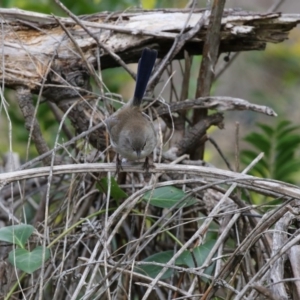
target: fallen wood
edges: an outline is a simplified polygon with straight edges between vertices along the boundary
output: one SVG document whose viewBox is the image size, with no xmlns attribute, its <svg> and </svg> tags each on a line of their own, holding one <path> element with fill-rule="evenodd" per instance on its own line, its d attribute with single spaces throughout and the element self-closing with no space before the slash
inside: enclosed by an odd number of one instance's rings
<svg viewBox="0 0 300 300">
<path fill-rule="evenodd" d="M 151 45 L 156 47 L 159 51 L 159 57 L 163 57 L 168 51 L 173 42 L 174 38 L 178 36 L 186 21 L 190 18 L 186 25 L 186 31 L 194 27 L 201 18 L 205 10 L 196 10 L 192 13 L 188 10 L 169 9 L 148 11 L 138 10 L 132 12 L 106 13 L 101 13 L 79 17 L 81 25 L 70 18 L 57 18 L 53 16 L 16 9 L 0 9 L 0 13 L 2 25 L 1 36 L 2 45 L 0 77 L 7 87 L 14 88 L 20 85 L 30 88 L 32 92 L 37 92 L 43 84 L 51 88 L 55 84 L 65 84 L 60 77 L 66 78 L 70 71 L 78 70 L 84 75 L 88 70 L 84 59 L 95 68 L 99 68 L 97 61 L 100 54 L 101 69 L 109 68 L 118 66 L 118 62 L 106 52 L 98 48 L 95 36 L 99 43 L 103 44 L 116 54 L 126 63 L 137 62 L 140 54 L 140 48 Z M 288 32 L 300 22 L 300 15 L 275 13 L 264 14 L 247 12 L 239 10 L 229 9 L 224 12 L 222 22 L 220 52 L 263 50 L 268 42 L 275 43 L 281 42 L 288 38 Z M 193 38 L 186 42 L 184 46 L 175 57 L 175 59 L 182 58 L 185 50 L 190 54 L 201 54 L 204 40 L 206 33 L 208 20 L 205 20 L 205 24 Z M 63 24 L 75 41 L 69 39 L 59 23 Z M 86 27 L 93 36 L 89 35 L 81 26 Z M 78 52 L 78 48 L 83 52 L 84 60 Z M 48 75 L 52 69 L 52 76 Z"/>
<path fill-rule="evenodd" d="M 272 108 L 262 105 L 254 104 L 247 101 L 243 99 L 230 97 L 214 96 L 208 97 L 203 97 L 195 99 L 188 99 L 184 101 L 177 103 L 173 103 L 166 105 L 161 104 L 157 111 L 158 115 L 163 116 L 161 115 L 170 114 L 170 112 L 180 111 L 197 108 L 202 108 L 211 109 L 219 111 L 244 110 L 249 110 L 260 113 L 265 114 L 269 116 L 277 116 L 276 112 Z"/>
</svg>

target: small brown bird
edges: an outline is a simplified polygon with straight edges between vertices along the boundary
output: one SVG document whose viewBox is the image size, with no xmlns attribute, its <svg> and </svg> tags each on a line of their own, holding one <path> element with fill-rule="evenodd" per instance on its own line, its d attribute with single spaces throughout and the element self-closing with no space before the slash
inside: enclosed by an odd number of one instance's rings
<svg viewBox="0 0 300 300">
<path fill-rule="evenodd" d="M 107 129 L 109 133 L 111 144 L 116 152 L 126 159 L 132 161 L 146 157 L 143 167 L 148 171 L 149 167 L 148 161 L 148 157 L 157 145 L 157 136 L 152 122 L 148 116 L 141 111 L 141 103 L 150 77 L 154 66 L 158 51 L 145 48 L 139 61 L 134 95 L 132 99 L 120 109 L 112 115 L 106 120 Z M 117 173 L 121 166 L 121 162 L 117 156 Z"/>
</svg>

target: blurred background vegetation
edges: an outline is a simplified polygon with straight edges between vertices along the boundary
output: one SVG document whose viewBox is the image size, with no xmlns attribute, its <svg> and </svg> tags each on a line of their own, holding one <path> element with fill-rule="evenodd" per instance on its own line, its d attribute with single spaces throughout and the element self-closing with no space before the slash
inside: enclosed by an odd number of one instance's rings
<svg viewBox="0 0 300 300">
<path fill-rule="evenodd" d="M 262 138 L 272 137 L 261 130 L 261 126 L 255 125 L 259 122 L 274 129 L 273 141 L 275 135 L 278 139 L 283 136 L 276 132 L 283 120 L 288 120 L 292 131 L 284 133 L 296 136 L 300 136 L 298 124 L 300 124 L 299 102 L 300 72 L 300 30 L 299 26 L 291 32 L 289 40 L 280 44 L 267 46 L 266 51 L 242 53 L 239 56 L 214 85 L 212 94 L 216 95 L 238 97 L 256 103 L 271 106 L 277 113 L 279 118 L 273 118 L 251 112 L 225 112 L 225 129 L 221 131 L 217 129 L 209 133 L 218 143 L 228 160 L 234 165 L 235 157 L 235 133 L 236 121 L 239 125 L 239 139 L 241 143 L 240 148 L 246 150 L 241 154 L 247 157 L 241 160 L 247 163 L 253 155 L 253 151 L 258 154 L 263 149 L 258 144 L 260 139 L 252 139 L 247 136 L 256 132 Z M 133 0 L 111 0 L 107 1 L 95 0 L 63 0 L 62 2 L 75 14 L 79 15 L 96 13 L 103 11 L 116 11 L 142 7 L 148 9 L 169 7 L 184 8 L 189 1 L 173 0 L 145 0 L 141 1 Z M 18 152 L 24 162 L 26 158 L 26 147 L 28 139 L 28 133 L 24 127 L 23 118 L 14 99 L 14 91 L 5 90 L 5 94 L 9 104 L 9 119 L 2 108 L 0 123 L 1 136 L 3 141 L 0 145 L 0 154 L 6 153 L 9 149 L 9 121 L 12 125 L 12 143 L 13 151 Z M 119 93 L 125 98 L 130 98 L 134 83 L 122 69 L 118 68 L 111 70 L 104 70 L 103 79 L 110 92 Z M 1 0 L 1 8 L 15 8 L 63 16 L 65 15 L 52 0 Z M 46 104 L 40 104 L 38 111 L 38 116 L 44 135 L 51 148 L 56 134 L 58 125 Z M 239 7 L 246 10 L 265 12 L 277 1 L 269 0 L 257 0 L 253 1 L 229 0 L 226 4 L 227 8 Z M 226 168 L 226 166 L 212 146 L 208 145 L 205 158 L 217 167 Z M 300 0 L 295 0 L 284 1 L 278 11 L 293 13 L 300 12 Z M 292 176 L 285 173 L 282 178 L 278 178 L 271 172 L 265 172 L 266 176 L 289 181 L 298 184 L 300 183 L 300 173 L 293 165 Z M 189 97 L 194 97 L 198 70 L 201 58 L 197 56 L 194 60 L 193 70 L 194 74 Z M 298 164 L 300 155 L 298 147 L 292 146 L 293 154 L 286 160 L 294 158 Z M 271 155 L 261 168 L 270 169 L 270 164 L 276 160 L 276 155 Z M 31 158 L 37 155 L 35 148 L 31 146 L 29 155 Z M 208 1 L 198 1 L 198 7 L 206 7 Z M 269 143 L 271 147 L 281 142 L 277 141 Z M 163 94 L 167 99 L 168 87 Z M 294 138 L 287 138 L 289 143 L 293 142 Z M 159 85 L 156 92 L 159 92 L 163 85 Z M 221 56 L 219 64 L 225 64 Z M 294 145 L 298 146 L 299 142 L 296 138 Z M 290 145 L 281 145 L 281 150 Z M 263 175 L 257 173 L 257 168 L 255 175 Z M 276 165 L 276 169 L 282 167 Z"/>
</svg>

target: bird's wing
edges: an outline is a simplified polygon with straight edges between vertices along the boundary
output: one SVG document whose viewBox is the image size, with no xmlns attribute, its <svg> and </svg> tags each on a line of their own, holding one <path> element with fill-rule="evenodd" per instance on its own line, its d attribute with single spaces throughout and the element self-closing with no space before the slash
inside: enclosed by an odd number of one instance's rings
<svg viewBox="0 0 300 300">
<path fill-rule="evenodd" d="M 107 128 L 107 129 L 109 132 L 110 133 L 117 124 L 118 126 L 119 121 L 117 117 L 115 117 L 117 116 L 113 114 L 113 116 L 112 114 L 109 118 L 108 117 L 105 121 Z"/>
</svg>

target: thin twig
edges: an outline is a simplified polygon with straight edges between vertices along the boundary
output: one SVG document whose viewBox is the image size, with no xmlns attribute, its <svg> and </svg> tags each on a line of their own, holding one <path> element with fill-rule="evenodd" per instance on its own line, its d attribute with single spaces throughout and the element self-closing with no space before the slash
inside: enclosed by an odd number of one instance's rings
<svg viewBox="0 0 300 300">
<path fill-rule="evenodd" d="M 99 40 L 83 23 L 80 19 L 69 10 L 68 10 L 64 4 L 63 4 L 58 0 L 54 0 L 59 6 L 64 11 L 68 14 L 70 18 L 71 18 L 87 32 L 95 41 L 99 49 L 104 49 L 119 65 L 123 67 L 132 78 L 135 79 L 135 75 L 127 66 L 124 61 L 105 44 L 99 41 Z"/>
<path fill-rule="evenodd" d="M 154 71 L 154 73 L 149 81 L 149 87 L 152 87 L 151 88 L 156 85 L 160 78 L 167 65 L 172 61 L 176 54 L 180 51 L 187 41 L 193 38 L 200 30 L 204 24 L 206 20 L 207 16 L 207 12 L 203 13 L 201 17 L 195 26 L 187 32 L 185 34 L 184 31 L 188 24 L 188 22 L 193 12 L 193 7 L 190 12 L 188 17 L 185 23 L 177 37 L 175 38 L 171 48 L 170 49 L 168 53 L 163 59 Z M 195 1 L 194 4 L 192 5 L 195 5 Z"/>
<path fill-rule="evenodd" d="M 220 148 L 213 138 L 209 137 L 206 139 L 209 140 L 213 145 L 216 149 L 224 161 L 227 166 L 229 170 L 233 171 L 233 169 Z"/>
</svg>

